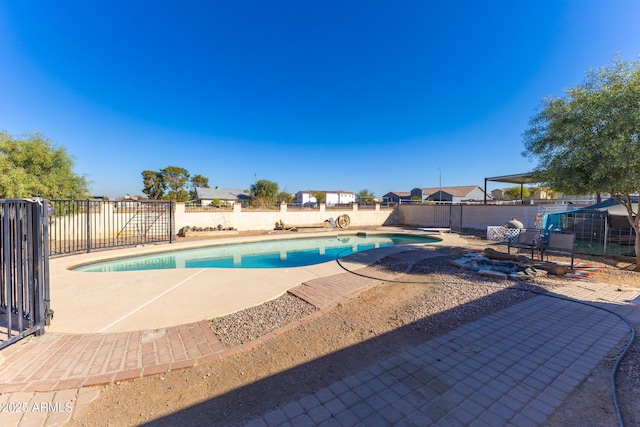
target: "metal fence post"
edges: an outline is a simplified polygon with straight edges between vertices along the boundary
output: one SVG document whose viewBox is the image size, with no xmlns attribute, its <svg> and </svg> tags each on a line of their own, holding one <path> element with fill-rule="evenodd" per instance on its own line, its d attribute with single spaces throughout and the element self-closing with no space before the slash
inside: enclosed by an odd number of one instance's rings
<svg viewBox="0 0 640 427">
<path fill-rule="evenodd" d="M 86 217 L 86 233 L 87 249 L 87 253 L 91 252 L 91 244 L 92 246 L 91 237 L 91 227 L 90 206 L 90 201 L 88 198 L 85 203 Z"/>
<path fill-rule="evenodd" d="M 174 231 L 173 233 L 174 227 L 174 202 L 170 200 L 169 207 L 169 243 L 173 243 L 173 239 Z"/>
<path fill-rule="evenodd" d="M 39 227 L 42 232 L 41 241 L 43 242 L 42 253 L 43 264 L 42 268 L 43 288 L 44 316 L 45 314 L 44 323 L 45 327 L 50 325 L 50 321 L 53 316 L 53 312 L 50 306 L 51 301 L 50 298 L 49 254 L 49 220 L 51 212 L 48 200 L 43 200 L 41 220 L 42 222 Z"/>
<path fill-rule="evenodd" d="M 42 250 L 42 246 L 40 243 L 42 240 L 42 221 L 43 215 L 42 206 L 39 202 L 31 204 L 32 210 L 30 225 L 32 229 L 29 238 L 29 251 L 33 253 L 32 263 L 33 273 L 32 285 L 33 297 L 34 323 L 43 325 L 36 330 L 36 336 L 44 334 L 44 325 L 46 320 L 44 298 L 44 276 L 42 266 L 44 260 Z"/>
<path fill-rule="evenodd" d="M 4 315 L 6 318 L 8 340 L 12 339 L 13 330 L 12 317 L 12 299 L 13 281 L 12 274 L 13 270 L 11 267 L 14 250 L 10 245 L 13 243 L 10 235 L 11 207 L 15 208 L 15 204 L 9 204 L 8 202 L 2 204 L 3 215 L 2 216 L 2 230 L 3 264 L 1 270 L 4 272 L 1 291 L 1 297 L 0 305 L 5 305 Z"/>
</svg>

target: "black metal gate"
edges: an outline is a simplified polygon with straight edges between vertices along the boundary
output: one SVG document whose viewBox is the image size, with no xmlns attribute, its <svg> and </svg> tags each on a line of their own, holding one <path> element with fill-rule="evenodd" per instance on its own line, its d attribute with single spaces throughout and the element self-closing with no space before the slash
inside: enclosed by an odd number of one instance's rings
<svg viewBox="0 0 640 427">
<path fill-rule="evenodd" d="M 47 202 L 40 200 L 0 200 L 0 348 L 3 348 L 30 334 L 42 334 L 52 315 L 50 308 L 48 257 L 48 227 L 46 219 Z"/>
<path fill-rule="evenodd" d="M 50 229 L 49 243 L 51 256 L 96 250 L 161 242 L 171 242 L 173 237 L 173 203 L 169 201 L 140 201 L 136 200 L 114 201 L 92 200 L 52 200 L 49 221 Z"/>
</svg>

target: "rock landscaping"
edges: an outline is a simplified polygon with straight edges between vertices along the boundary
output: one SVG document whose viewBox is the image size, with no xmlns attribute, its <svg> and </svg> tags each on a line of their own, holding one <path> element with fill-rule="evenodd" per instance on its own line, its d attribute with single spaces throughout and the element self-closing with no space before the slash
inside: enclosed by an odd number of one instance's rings
<svg viewBox="0 0 640 427">
<path fill-rule="evenodd" d="M 208 236 L 225 234 L 232 235 L 238 235 L 238 230 L 232 227 L 224 227 L 220 224 L 216 227 L 198 227 L 186 226 L 181 228 L 178 232 L 178 236 L 183 237 L 189 237 Z"/>
<path fill-rule="evenodd" d="M 569 270 L 567 267 L 550 262 L 536 261 L 524 256 L 504 254 L 493 249 L 489 248 L 480 253 L 472 253 L 466 254 L 461 258 L 455 259 L 449 262 L 455 266 L 461 268 L 475 271 L 479 275 L 493 278 L 515 280 L 520 281 L 533 279 L 537 277 L 544 277 L 548 274 L 552 274 L 558 276 L 564 276 Z"/>
</svg>

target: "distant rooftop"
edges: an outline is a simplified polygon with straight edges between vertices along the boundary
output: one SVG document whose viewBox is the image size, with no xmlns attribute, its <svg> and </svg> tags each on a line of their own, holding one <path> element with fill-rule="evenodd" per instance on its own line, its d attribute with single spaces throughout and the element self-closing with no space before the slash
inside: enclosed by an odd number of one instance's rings
<svg viewBox="0 0 640 427">
<path fill-rule="evenodd" d="M 452 196 L 463 197 L 475 190 L 481 188 L 475 184 L 471 186 L 460 186 L 444 187 L 424 188 L 420 188 L 424 194 L 434 194 L 440 191 L 452 195 Z"/>
<path fill-rule="evenodd" d="M 196 199 L 201 200 L 211 200 L 215 199 L 226 200 L 246 200 L 251 197 L 241 189 L 232 189 L 212 188 L 196 187 L 195 190 L 196 195 Z"/>
<path fill-rule="evenodd" d="M 326 193 L 345 194 L 356 194 L 350 191 L 340 190 L 301 190 L 297 192 L 300 193 L 310 193 L 308 194 L 315 193 Z"/>
</svg>

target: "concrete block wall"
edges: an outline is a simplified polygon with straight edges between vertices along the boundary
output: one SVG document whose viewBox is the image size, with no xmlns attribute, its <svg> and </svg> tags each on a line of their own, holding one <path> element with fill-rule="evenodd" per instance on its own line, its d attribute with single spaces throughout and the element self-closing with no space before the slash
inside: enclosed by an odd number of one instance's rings
<svg viewBox="0 0 640 427">
<path fill-rule="evenodd" d="M 524 224 L 525 228 L 533 228 L 535 223 L 535 218 L 540 208 L 535 205 L 462 205 L 462 229 L 485 230 L 487 226 L 491 226 L 502 225 L 512 218 L 516 218 Z M 413 205 L 408 204 L 397 206 L 398 212 L 398 221 L 401 225 L 424 227 L 434 226 L 436 212 L 439 206 L 435 205 Z"/>
<path fill-rule="evenodd" d="M 378 205 L 370 209 L 358 209 L 357 205 L 344 209 L 326 209 L 325 204 L 320 204 L 319 209 L 292 210 L 287 208 L 286 204 L 281 205 L 279 210 L 259 210 L 241 209 L 240 204 L 235 205 L 233 211 L 186 212 L 184 204 L 178 203 L 175 210 L 175 228 L 177 233 L 184 226 L 199 227 L 216 227 L 220 225 L 225 228 L 235 228 L 239 230 L 273 230 L 277 222 L 282 221 L 288 225 L 308 225 L 319 224 L 330 218 L 337 219 L 338 216 L 346 214 L 350 219 L 350 227 L 362 227 L 379 226 L 389 223 L 389 219 L 393 212 L 393 208 L 382 208 Z"/>
<path fill-rule="evenodd" d="M 237 203 L 231 211 L 186 212 L 184 203 L 176 203 L 174 213 L 174 225 L 176 234 L 182 227 L 214 227 L 234 228 L 240 230 L 274 230 L 277 222 L 282 221 L 288 225 L 307 226 L 321 223 L 330 218 L 336 219 L 341 215 L 348 215 L 350 219 L 350 228 L 388 226 L 430 227 L 442 227 L 443 217 L 443 206 L 431 205 L 399 205 L 393 208 L 382 207 L 378 204 L 374 207 L 360 208 L 356 205 L 343 209 L 327 209 L 323 203 L 316 209 L 289 209 L 285 203 L 275 210 L 259 210 L 243 209 Z M 523 223 L 526 228 L 533 228 L 539 209 L 537 205 L 462 205 L 462 229 L 486 230 L 487 226 L 498 226 L 515 217 Z M 75 220 L 67 217 L 53 218 L 50 225 L 52 235 L 57 239 L 66 239 L 85 235 L 87 220 L 84 215 L 80 216 Z M 120 229 L 104 228 L 105 218 L 111 218 L 113 206 L 106 204 L 101 212 L 91 213 L 90 221 L 96 233 L 95 239 L 114 237 L 102 233 L 121 233 Z M 135 212 L 125 213 L 121 220 L 122 225 L 127 222 L 126 215 L 134 216 Z M 448 212 L 444 217 L 448 221 Z"/>
<path fill-rule="evenodd" d="M 431 205 L 399 205 L 394 208 L 382 208 L 378 205 L 369 209 L 358 209 L 358 205 L 345 209 L 327 209 L 323 203 L 318 209 L 293 210 L 282 204 L 279 210 L 257 210 L 243 209 L 237 203 L 232 211 L 186 212 L 184 204 L 178 203 L 175 210 L 175 222 L 176 232 L 185 226 L 198 227 L 216 227 L 220 225 L 225 228 L 235 228 L 239 230 L 273 230 L 278 222 L 282 220 L 286 225 L 308 225 L 319 224 L 330 218 L 335 218 L 344 214 L 349 215 L 351 222 L 350 227 L 365 227 L 389 225 L 424 227 L 440 226 L 441 219 L 437 210 L 443 206 Z M 462 229 L 486 230 L 487 226 L 502 225 L 512 218 L 517 218 L 527 228 L 533 228 L 539 208 L 534 205 L 462 205 Z"/>
</svg>

